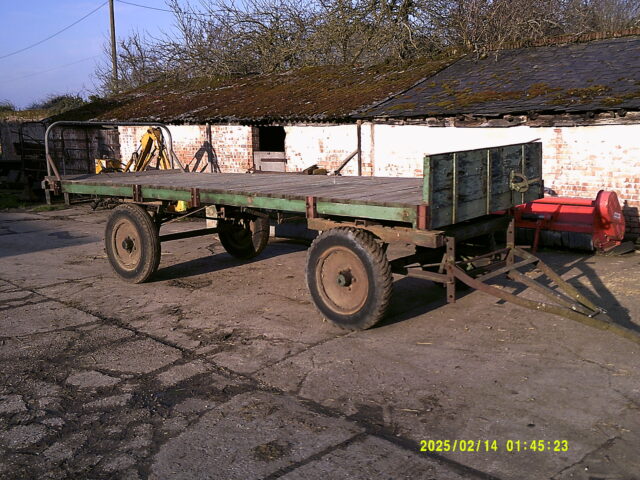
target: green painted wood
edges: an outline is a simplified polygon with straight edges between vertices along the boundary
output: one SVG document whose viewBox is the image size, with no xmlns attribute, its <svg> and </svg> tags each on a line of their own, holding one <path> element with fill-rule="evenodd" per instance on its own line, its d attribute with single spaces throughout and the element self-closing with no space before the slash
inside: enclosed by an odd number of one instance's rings
<svg viewBox="0 0 640 480">
<path fill-rule="evenodd" d="M 141 192 L 144 199 L 162 200 L 171 201 L 184 201 L 188 202 L 191 201 L 191 192 L 182 190 L 170 190 L 158 188 L 150 187 L 143 187 L 141 188 Z"/>
<path fill-rule="evenodd" d="M 424 160 L 423 171 L 423 202 L 431 205 L 432 183 L 431 158 L 430 156 L 425 156 Z"/>
<path fill-rule="evenodd" d="M 415 208 L 407 207 L 397 207 L 351 203 L 342 203 L 318 201 L 316 207 L 318 214 L 340 216 L 344 217 L 394 221 L 408 223 L 415 223 L 416 219 Z M 200 192 L 200 199 L 203 204 L 216 204 L 300 213 L 304 213 L 306 209 L 306 200 L 228 193 Z M 101 196 L 132 197 L 133 186 L 97 185 L 85 183 L 63 183 L 63 191 L 68 193 L 85 194 L 92 194 Z M 191 191 L 168 188 L 142 187 L 142 195 L 145 200 L 191 201 Z"/>
<path fill-rule="evenodd" d="M 398 207 L 389 207 L 373 205 L 337 203 L 329 202 L 317 202 L 317 211 L 319 214 L 371 219 L 403 222 L 415 224 L 416 220 L 416 208 Z"/>
<path fill-rule="evenodd" d="M 133 193 L 132 186 L 95 185 L 84 183 L 81 184 L 77 183 L 66 183 L 62 182 L 62 193 L 84 194 L 89 195 L 107 196 L 128 197 L 132 197 Z"/>
<path fill-rule="evenodd" d="M 306 211 L 306 203 L 304 200 L 243 195 L 228 193 L 220 193 L 200 192 L 201 202 L 209 204 L 215 204 L 273 210 L 298 213 Z"/>
</svg>

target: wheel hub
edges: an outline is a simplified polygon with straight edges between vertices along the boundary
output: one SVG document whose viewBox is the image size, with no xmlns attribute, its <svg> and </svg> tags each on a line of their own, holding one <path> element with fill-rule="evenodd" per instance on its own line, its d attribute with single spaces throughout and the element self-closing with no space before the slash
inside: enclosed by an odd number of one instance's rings
<svg viewBox="0 0 640 480">
<path fill-rule="evenodd" d="M 123 240 L 122 245 L 123 249 L 128 253 L 131 253 L 134 248 L 134 242 L 132 238 L 128 236 Z"/>
<path fill-rule="evenodd" d="M 352 284 L 353 278 L 350 270 L 346 270 L 339 273 L 337 277 L 337 282 L 339 286 L 344 287 L 348 287 Z"/>
</svg>

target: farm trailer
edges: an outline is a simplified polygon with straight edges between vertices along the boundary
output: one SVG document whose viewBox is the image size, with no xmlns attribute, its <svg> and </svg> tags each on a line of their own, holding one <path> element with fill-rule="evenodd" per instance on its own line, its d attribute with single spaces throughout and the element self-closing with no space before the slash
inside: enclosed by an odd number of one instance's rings
<svg viewBox="0 0 640 480">
<path fill-rule="evenodd" d="M 278 174 L 208 174 L 169 170 L 60 176 L 50 155 L 46 157 L 52 174 L 44 179 L 44 188 L 53 194 L 81 194 L 116 199 L 119 203 L 108 219 L 105 232 L 105 246 L 109 262 L 117 275 L 126 282 L 141 283 L 150 278 L 158 268 L 162 242 L 217 233 L 226 251 L 239 260 L 258 256 L 268 243 L 270 220 L 294 217 L 305 220 L 309 229 L 320 232 L 307 252 L 306 278 L 311 297 L 322 315 L 340 327 L 355 330 L 370 328 L 383 318 L 390 302 L 394 273 L 428 280 L 445 286 L 448 303 L 456 302 L 456 285 L 463 284 L 526 308 L 558 315 L 603 330 L 608 330 L 640 344 L 640 337 L 634 331 L 612 322 L 603 311 L 534 255 L 516 246 L 513 219 L 508 215 L 492 214 L 543 196 L 541 143 L 520 144 L 427 156 L 424 160 L 424 178 L 349 177 Z M 161 234 L 162 225 L 193 214 L 216 221 L 215 227 L 170 234 Z M 542 300 L 527 298 L 488 283 L 503 275 L 537 293 Z M 387 246 L 396 242 L 415 246 L 414 254 L 389 261 L 386 254 Z M 505 248 L 495 246 L 495 233 L 506 232 Z M 188 202 L 188 212 L 179 214 L 172 206 L 179 202 Z M 545 276 L 557 286 L 553 289 L 539 281 Z M 215 205 L 215 216 L 208 218 L 205 207 Z M 530 272 L 534 270 L 540 275 L 535 281 Z"/>
</svg>

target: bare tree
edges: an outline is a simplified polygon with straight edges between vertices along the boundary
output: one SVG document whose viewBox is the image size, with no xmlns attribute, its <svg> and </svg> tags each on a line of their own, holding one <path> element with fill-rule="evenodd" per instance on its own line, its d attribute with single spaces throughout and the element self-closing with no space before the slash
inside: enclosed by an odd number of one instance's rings
<svg viewBox="0 0 640 480">
<path fill-rule="evenodd" d="M 447 43 L 462 51 L 468 51 L 481 55 L 491 50 L 498 50 L 507 44 L 531 42 L 547 36 L 564 33 L 558 13 L 558 0 L 542 0 L 534 2 L 527 0 L 455 0 L 453 1 L 439 1 L 435 6 L 438 11 L 432 12 L 435 20 L 440 27 Z"/>
<path fill-rule="evenodd" d="M 305 66 L 326 65 L 372 65 L 384 62 L 403 62 L 419 57 L 434 57 L 455 52 L 482 55 L 514 43 L 527 44 L 549 36 L 597 31 L 612 31 L 640 26 L 640 0 L 289 0 L 200 0 L 196 3 L 165 0 L 174 14 L 175 34 L 162 34 L 155 37 L 136 33 L 119 42 L 120 89 L 128 89 L 147 82 L 160 75 L 183 77 L 235 77 L 255 73 L 282 72 Z M 95 70 L 102 92 L 113 92 L 110 64 L 105 61 Z"/>
<path fill-rule="evenodd" d="M 567 0 L 563 10 L 565 14 L 564 22 L 567 33 L 604 32 L 613 32 L 640 26 L 640 0 Z"/>
<path fill-rule="evenodd" d="M 112 73 L 110 44 L 106 41 L 103 45 L 103 61 L 97 64 L 94 75 L 98 83 L 99 91 L 109 94 L 129 90 L 143 84 L 150 82 L 167 71 L 162 57 L 153 42 L 138 32 L 135 33 L 118 42 L 118 58 L 119 74 L 118 85 L 114 84 Z"/>
</svg>

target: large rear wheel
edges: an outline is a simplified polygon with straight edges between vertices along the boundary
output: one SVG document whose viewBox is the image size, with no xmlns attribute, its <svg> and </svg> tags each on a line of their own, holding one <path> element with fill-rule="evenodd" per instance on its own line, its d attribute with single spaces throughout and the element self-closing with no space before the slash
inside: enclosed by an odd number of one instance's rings
<svg viewBox="0 0 640 480">
<path fill-rule="evenodd" d="M 114 209 L 107 222 L 105 233 L 105 244 L 107 256 L 114 271 L 124 280 L 131 283 L 142 283 L 155 273 L 160 262 L 161 252 L 158 229 L 145 208 L 135 204 L 123 204 Z"/>
<path fill-rule="evenodd" d="M 337 228 L 324 232 L 315 239 L 308 252 L 306 278 L 313 301 L 322 314 L 333 323 L 345 329 L 358 330 L 370 328 L 383 318 L 390 302 L 393 281 L 390 265 L 382 247 L 371 233 L 359 229 L 347 228 Z"/>
</svg>

